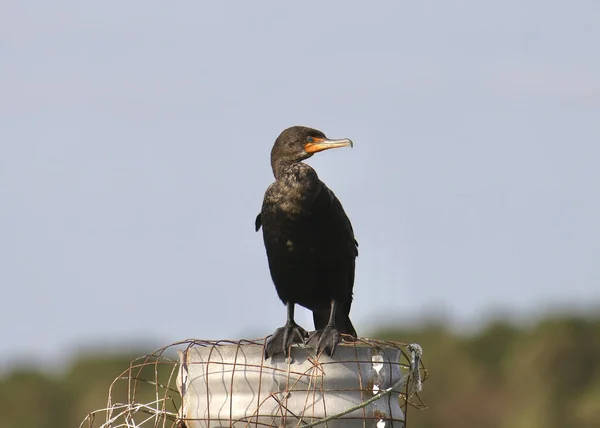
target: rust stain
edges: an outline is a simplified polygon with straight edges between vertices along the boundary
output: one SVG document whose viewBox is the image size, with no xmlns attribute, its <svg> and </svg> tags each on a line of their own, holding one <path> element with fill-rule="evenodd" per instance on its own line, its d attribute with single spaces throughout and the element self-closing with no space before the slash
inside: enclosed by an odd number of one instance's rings
<svg viewBox="0 0 600 428">
<path fill-rule="evenodd" d="M 375 409 L 373 412 L 373 417 L 374 419 L 378 419 L 389 420 L 389 417 L 387 413 L 379 409 Z"/>
</svg>

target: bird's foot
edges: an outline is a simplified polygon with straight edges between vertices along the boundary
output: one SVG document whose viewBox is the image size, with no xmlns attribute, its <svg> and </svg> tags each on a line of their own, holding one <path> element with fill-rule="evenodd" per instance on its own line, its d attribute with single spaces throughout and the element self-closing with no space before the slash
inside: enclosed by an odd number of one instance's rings
<svg viewBox="0 0 600 428">
<path fill-rule="evenodd" d="M 316 350 L 317 356 L 324 352 L 331 356 L 334 354 L 337 345 L 340 341 L 340 335 L 337 329 L 333 326 L 328 326 L 322 329 L 317 330 L 310 334 L 308 339 L 307 344 L 312 347 Z"/>
<path fill-rule="evenodd" d="M 278 354 L 284 354 L 287 358 L 289 355 L 291 345 L 298 343 L 299 344 L 303 344 L 308 334 L 304 329 L 295 323 L 288 323 L 282 327 L 278 328 L 268 340 L 265 347 L 264 358 L 266 359 Z"/>
</svg>

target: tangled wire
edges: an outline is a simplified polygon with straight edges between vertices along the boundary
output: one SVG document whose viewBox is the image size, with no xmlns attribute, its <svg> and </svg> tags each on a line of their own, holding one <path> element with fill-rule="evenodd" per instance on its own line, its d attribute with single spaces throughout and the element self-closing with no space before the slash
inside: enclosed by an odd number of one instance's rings
<svg viewBox="0 0 600 428">
<path fill-rule="evenodd" d="M 330 427 L 406 427 L 408 405 L 419 409 L 425 407 L 418 394 L 428 373 L 421 360 L 422 351 L 419 345 L 367 339 L 341 343 L 333 359 L 325 355 L 315 356 L 311 347 L 293 346 L 290 358 L 276 357 L 266 360 L 262 359 L 265 339 L 253 340 L 227 341 L 186 340 L 164 347 L 149 355 L 133 360 L 128 369 L 114 380 L 110 387 L 106 407 L 92 412 L 85 418 L 79 427 L 188 427 L 311 427 L 319 425 Z"/>
</svg>

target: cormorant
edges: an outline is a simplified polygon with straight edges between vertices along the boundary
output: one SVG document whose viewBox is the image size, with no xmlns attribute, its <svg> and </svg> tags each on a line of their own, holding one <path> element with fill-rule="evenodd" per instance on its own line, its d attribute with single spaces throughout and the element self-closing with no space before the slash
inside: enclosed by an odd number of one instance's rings
<svg viewBox="0 0 600 428">
<path fill-rule="evenodd" d="M 262 224 L 264 241 L 270 272 L 279 297 L 287 307 L 287 323 L 282 327 L 277 329 L 266 344 L 265 358 L 281 353 L 288 355 L 290 345 L 306 341 L 320 353 L 324 351 L 332 356 L 340 339 L 340 334 L 346 334 L 355 338 L 357 334 L 349 318 L 355 272 L 355 259 L 358 254 L 358 243 L 355 239 L 351 224 L 340 202 L 329 188 L 321 181 L 313 167 L 301 162 L 317 152 L 333 148 L 352 146 L 352 141 L 348 139 L 329 140 L 321 131 L 301 126 L 295 126 L 284 130 L 276 140 L 271 152 L 271 165 L 276 180 L 266 190 L 261 211 L 256 218 L 256 232 Z M 316 331 L 310 335 L 294 321 L 295 303 L 312 310 L 314 323 Z"/>
</svg>

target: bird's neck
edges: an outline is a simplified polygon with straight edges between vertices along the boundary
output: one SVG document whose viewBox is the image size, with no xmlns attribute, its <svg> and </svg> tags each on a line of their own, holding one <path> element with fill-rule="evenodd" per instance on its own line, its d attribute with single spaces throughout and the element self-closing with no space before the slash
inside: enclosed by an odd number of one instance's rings
<svg viewBox="0 0 600 428">
<path fill-rule="evenodd" d="M 285 160 L 280 158 L 272 160 L 272 170 L 277 181 L 283 178 L 287 175 L 294 174 L 301 171 L 312 170 L 310 166 L 301 162 Z"/>
<path fill-rule="evenodd" d="M 297 162 L 292 164 L 279 166 L 273 169 L 277 180 L 270 188 L 268 199 L 281 210 L 291 215 L 300 215 L 304 212 L 310 212 L 309 208 L 321 192 L 323 185 L 320 181 L 315 170 L 307 164 Z"/>
<path fill-rule="evenodd" d="M 298 162 L 288 164 L 286 165 L 278 165 L 274 170 L 275 177 L 277 182 L 284 186 L 299 187 L 304 188 L 305 191 L 312 192 L 320 185 L 320 181 L 316 172 L 312 167 L 304 163 Z"/>
</svg>

